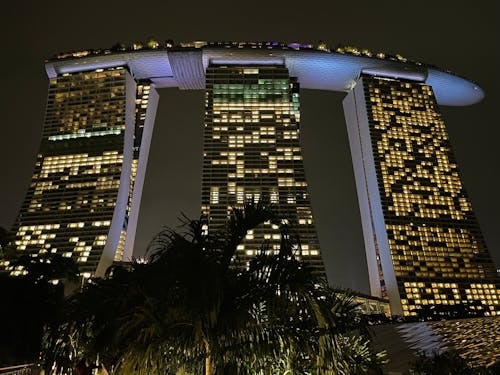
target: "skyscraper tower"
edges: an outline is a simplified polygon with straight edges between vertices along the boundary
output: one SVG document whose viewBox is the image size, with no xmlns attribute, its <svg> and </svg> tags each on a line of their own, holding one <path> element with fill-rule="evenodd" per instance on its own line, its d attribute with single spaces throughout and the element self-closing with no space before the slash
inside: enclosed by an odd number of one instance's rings
<svg viewBox="0 0 500 375">
<path fill-rule="evenodd" d="M 396 55 L 392 56 L 346 46 L 330 51 L 323 45 L 269 42 L 192 42 L 174 46 L 168 41 L 164 46 L 150 42 L 145 49 L 139 44 L 114 50 L 88 50 L 61 54 L 45 63 L 50 82 L 43 134 L 30 187 L 13 229 L 16 250 L 36 256 L 48 252 L 74 258 L 87 275 L 102 275 L 113 260 L 129 260 L 132 254 L 141 194 L 158 97 L 154 88 L 206 90 L 206 114 L 204 130 L 202 209 L 210 218 L 209 231 L 224 224 L 230 207 L 242 205 L 246 200 L 269 199 L 300 235 L 302 246 L 296 255 L 310 263 L 317 272 L 324 273 L 313 220 L 299 141 L 299 88 L 347 92 L 344 104 L 358 192 L 372 295 L 389 298 L 393 313 L 414 316 L 458 306 L 471 314 L 500 315 L 500 284 L 460 176 L 440 111 L 440 105 L 461 106 L 477 103 L 486 95 L 475 83 L 444 70 Z M 243 265 L 267 241 L 269 251 L 278 251 L 280 233 L 268 223 L 248 235 L 238 252 L 237 262 Z M 23 272 L 9 267 L 12 273 Z"/>
<path fill-rule="evenodd" d="M 311 265 L 316 273 L 325 273 L 313 220 L 299 139 L 299 86 L 296 79 L 290 77 L 287 68 L 282 65 L 209 65 L 206 75 L 206 109 L 204 135 L 202 184 L 202 212 L 209 217 L 209 231 L 225 225 L 232 208 L 241 206 L 247 201 L 267 200 L 276 207 L 278 214 L 289 221 L 292 229 L 300 237 L 301 245 L 296 255 Z M 267 244 L 269 252 L 278 252 L 281 238 L 277 227 L 270 222 L 247 234 L 244 243 L 238 247 L 237 260 L 242 265 L 259 251 L 263 243 Z"/>
<path fill-rule="evenodd" d="M 372 294 L 390 298 L 392 313 L 415 316 L 434 310 L 449 310 L 460 306 L 473 312 L 495 315 L 500 313 L 500 287 L 495 270 L 463 184 L 444 123 L 438 107 L 432 87 L 416 77 L 397 78 L 382 70 L 362 75 L 343 102 L 348 128 L 363 226 Z"/>
<path fill-rule="evenodd" d="M 102 275 L 114 259 L 121 260 L 125 248 L 132 251 L 145 168 L 158 96 L 148 80 L 136 82 L 124 67 L 118 66 L 105 69 L 62 74 L 50 80 L 45 120 L 34 172 L 29 189 L 12 231 L 14 236 L 13 244 L 18 251 L 35 256 L 46 253 L 55 253 L 75 259 L 84 275 Z M 11 269 L 13 275 L 24 271 Z"/>
</svg>

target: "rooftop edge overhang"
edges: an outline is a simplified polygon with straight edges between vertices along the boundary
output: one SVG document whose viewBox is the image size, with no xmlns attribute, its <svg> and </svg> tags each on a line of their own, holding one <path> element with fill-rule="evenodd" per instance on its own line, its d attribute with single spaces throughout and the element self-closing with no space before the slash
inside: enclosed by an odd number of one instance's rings
<svg viewBox="0 0 500 375">
<path fill-rule="evenodd" d="M 361 73 L 424 82 L 433 87 L 438 104 L 446 106 L 466 106 L 480 102 L 485 96 L 484 91 L 476 84 L 466 79 L 436 68 L 408 63 L 330 52 L 314 51 L 209 48 L 181 50 L 144 50 L 61 60 L 48 61 L 45 66 L 49 78 L 54 78 L 58 75 L 121 66 L 127 66 L 134 79 L 149 79 L 159 88 L 176 87 L 182 89 L 205 89 L 205 68 L 210 64 L 268 65 L 283 64 L 287 66 L 291 76 L 297 77 L 301 88 L 345 92 L 353 88 Z"/>
</svg>

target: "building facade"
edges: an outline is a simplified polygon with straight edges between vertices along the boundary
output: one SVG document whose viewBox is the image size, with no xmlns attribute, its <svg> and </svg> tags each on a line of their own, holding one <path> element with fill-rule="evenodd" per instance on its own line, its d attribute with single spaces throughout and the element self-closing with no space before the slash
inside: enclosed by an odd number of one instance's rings
<svg viewBox="0 0 500 375">
<path fill-rule="evenodd" d="M 314 224 L 299 140 L 300 131 L 299 86 L 296 79 L 290 77 L 287 67 L 280 65 L 209 65 L 206 74 L 206 111 L 204 131 L 202 185 L 202 213 L 208 217 L 209 230 L 224 227 L 233 208 L 242 207 L 245 202 L 267 201 L 275 207 L 277 214 L 288 221 L 291 231 L 300 237 L 300 245 L 296 250 L 296 256 L 311 265 L 316 273 L 325 274 Z M 243 244 L 239 245 L 236 261 L 244 268 L 247 261 L 261 250 L 263 243 L 268 253 L 277 253 L 280 247 L 281 237 L 277 225 L 266 223 L 247 234 Z"/>
<path fill-rule="evenodd" d="M 352 153 L 366 249 L 372 294 L 390 299 L 392 313 L 410 316 L 444 314 L 462 309 L 466 315 L 500 315 L 500 287 L 494 266 L 461 179 L 443 119 L 438 107 L 432 87 L 418 80 L 392 77 L 379 71 L 376 75 L 363 73 L 344 101 L 344 106 Z"/>
<path fill-rule="evenodd" d="M 131 255 L 149 145 L 158 95 L 148 81 L 135 82 L 125 67 L 118 67 L 60 75 L 50 80 L 44 127 L 32 179 L 22 207 L 12 230 L 14 238 L 13 244 L 19 252 L 35 256 L 51 253 L 73 258 L 79 266 L 81 272 L 88 277 L 95 274 L 102 276 L 113 260 L 122 260 L 124 253 Z M 19 274 L 25 271 L 4 265 L 13 274 Z M 139 164 L 145 166 L 138 174 Z"/>
</svg>

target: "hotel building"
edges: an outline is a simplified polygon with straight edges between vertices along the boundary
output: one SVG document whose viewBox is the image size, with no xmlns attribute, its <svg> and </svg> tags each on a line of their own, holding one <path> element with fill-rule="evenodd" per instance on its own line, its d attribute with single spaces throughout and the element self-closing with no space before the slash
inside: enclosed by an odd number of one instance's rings
<svg viewBox="0 0 500 375">
<path fill-rule="evenodd" d="M 299 139 L 300 132 L 299 86 L 295 78 L 290 78 L 287 67 L 280 65 L 209 65 L 206 74 L 206 110 L 204 134 L 202 185 L 202 211 L 209 219 L 209 231 L 214 228 L 223 228 L 226 224 L 232 208 L 242 206 L 246 201 L 255 202 L 264 199 L 275 207 L 277 214 L 288 221 L 291 231 L 300 237 L 300 247 L 296 249 L 296 256 L 311 265 L 317 273 L 325 273 L 321 257 L 311 209 Z M 249 232 L 237 251 L 237 262 L 244 267 L 249 259 L 260 251 L 263 244 L 268 253 L 278 253 L 280 246 L 281 236 L 277 226 L 269 222 Z"/>
<path fill-rule="evenodd" d="M 30 187 L 13 229 L 17 251 L 34 255 L 50 252 L 73 258 L 87 275 L 102 275 L 113 260 L 129 260 L 132 254 L 141 195 L 158 97 L 155 88 L 179 88 L 183 90 L 206 90 L 202 183 L 202 212 L 210 217 L 209 230 L 224 224 L 230 207 L 241 205 L 247 200 L 268 199 L 289 222 L 300 236 L 302 245 L 296 255 L 313 266 L 316 272 L 324 272 L 312 214 L 299 141 L 299 88 L 346 92 L 344 108 L 353 160 L 372 296 L 389 298 L 392 314 L 414 316 L 450 309 L 463 309 L 470 314 L 500 315 L 500 284 L 460 176 L 439 107 L 471 105 L 482 100 L 485 92 L 475 83 L 446 71 L 401 57 L 343 46 L 331 51 L 323 45 L 316 46 L 293 43 L 217 43 L 195 42 L 161 46 L 157 43 L 114 50 L 90 50 L 60 54 L 45 63 L 50 82 L 44 130 Z M 238 252 L 238 262 L 246 262 L 265 241 L 270 252 L 279 250 L 279 234 L 274 226 L 266 224 L 248 235 Z"/>
<path fill-rule="evenodd" d="M 495 270 L 463 184 L 442 116 L 439 110 L 432 87 L 418 80 L 395 78 L 385 72 L 375 72 L 375 74 L 361 74 L 354 89 L 349 92 L 344 101 L 344 109 L 347 122 L 363 227 L 372 293 L 390 300 L 392 313 L 414 316 L 452 310 L 459 307 L 473 314 L 499 315 L 500 290 Z"/>
<path fill-rule="evenodd" d="M 88 277 L 94 274 L 102 275 L 113 260 L 122 260 L 125 248 L 132 249 L 143 181 L 156 105 L 158 97 L 149 81 L 135 81 L 124 67 L 118 67 L 63 74 L 50 79 L 46 113 L 42 137 L 30 186 L 12 231 L 14 236 L 13 244 L 18 251 L 35 256 L 46 253 L 56 253 L 75 260 L 83 274 Z M 9 269 L 14 274 L 25 272 L 21 269 Z"/>
</svg>

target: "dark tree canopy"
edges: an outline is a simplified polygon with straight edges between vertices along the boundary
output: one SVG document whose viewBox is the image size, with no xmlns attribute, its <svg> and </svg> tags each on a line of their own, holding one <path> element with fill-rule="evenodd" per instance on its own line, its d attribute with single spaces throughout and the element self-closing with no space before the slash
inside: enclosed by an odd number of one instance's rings
<svg viewBox="0 0 500 375">
<path fill-rule="evenodd" d="M 315 369 L 324 373 L 355 374 L 372 373 L 378 370 L 383 358 L 369 350 L 367 337 L 355 334 L 362 326 L 352 303 L 352 298 L 329 288 L 324 279 L 314 274 L 295 255 L 297 240 L 285 223 L 263 204 L 247 204 L 243 210 L 234 210 L 226 228 L 206 234 L 206 218 L 185 221 L 183 231 L 163 230 L 151 245 L 148 263 L 133 263 L 129 266 L 112 268 L 107 279 L 95 281 L 69 301 L 62 324 L 48 336 L 46 341 L 47 361 L 71 364 L 68 358 L 78 358 L 84 355 L 98 356 L 117 374 L 171 374 L 184 370 L 194 374 L 254 374 L 259 372 L 277 374 L 292 370 L 301 373 Z M 238 264 L 233 258 L 247 231 L 269 221 L 280 227 L 282 240 L 279 253 L 274 255 L 264 243 L 261 252 L 247 264 Z"/>
</svg>

